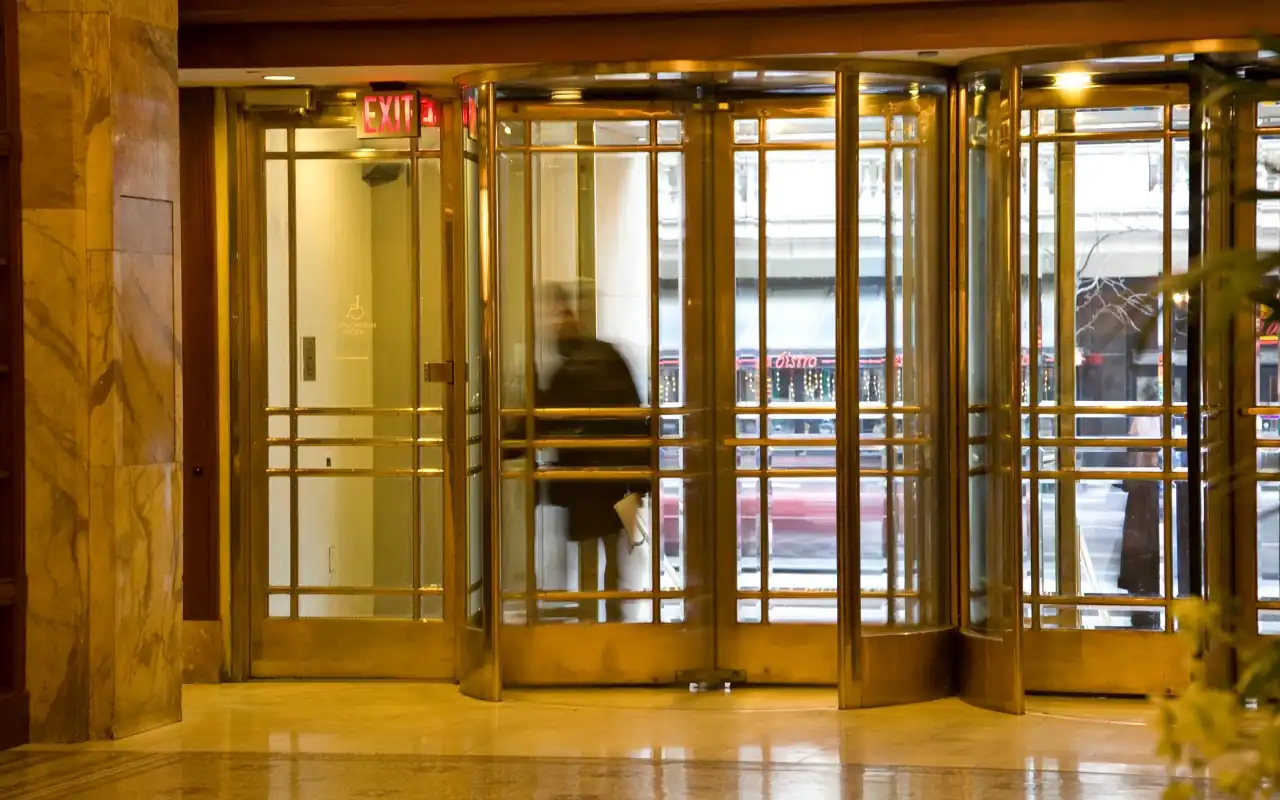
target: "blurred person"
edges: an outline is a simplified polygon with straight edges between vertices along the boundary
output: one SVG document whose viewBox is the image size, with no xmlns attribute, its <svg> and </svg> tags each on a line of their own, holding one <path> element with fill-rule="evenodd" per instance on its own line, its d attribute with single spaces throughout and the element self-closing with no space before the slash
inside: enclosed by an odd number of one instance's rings
<svg viewBox="0 0 1280 800">
<path fill-rule="evenodd" d="M 584 329 L 573 306 L 571 293 L 563 284 L 550 284 L 544 292 L 544 317 L 560 362 L 544 388 L 536 390 L 535 408 L 637 409 L 643 406 L 635 378 L 618 348 Z M 615 506 L 629 495 L 649 496 L 652 483 L 646 479 L 551 480 L 540 501 L 566 510 L 567 539 L 579 546 L 579 591 L 593 591 L 598 585 L 597 561 L 587 549 L 604 551 L 602 592 L 620 589 L 622 548 L 633 545 L 623 534 L 623 524 Z M 615 419 L 587 416 L 537 420 L 534 438 L 585 439 L 649 438 L 649 421 L 644 418 Z M 650 465 L 650 448 L 570 448 L 558 448 L 553 459 L 544 465 L 575 469 L 610 468 L 647 469 Z M 609 599 L 606 603 L 606 621 L 623 622 L 622 601 Z M 596 601 L 589 601 L 583 610 L 584 620 L 596 621 Z"/>
<path fill-rule="evenodd" d="M 1124 519 L 1121 543 L 1118 588 L 1136 597 L 1162 597 L 1160 556 L 1161 538 L 1160 481 L 1127 479 L 1122 483 L 1126 495 Z M 1157 416 L 1135 416 L 1130 423 L 1129 436 L 1158 440 L 1162 435 L 1161 418 Z M 1131 450 L 1134 469 L 1154 469 L 1160 466 L 1159 447 L 1144 447 Z M 1157 630 L 1162 627 L 1159 613 L 1140 609 L 1131 613 L 1131 628 Z M 1159 400 L 1157 389 L 1147 384 L 1139 393 L 1139 400 L 1147 404 Z"/>
</svg>

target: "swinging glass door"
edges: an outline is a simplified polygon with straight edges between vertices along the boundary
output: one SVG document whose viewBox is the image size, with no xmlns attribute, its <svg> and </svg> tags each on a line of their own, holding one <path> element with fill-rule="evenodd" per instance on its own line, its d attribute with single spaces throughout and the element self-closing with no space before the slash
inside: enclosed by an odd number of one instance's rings
<svg viewBox="0 0 1280 800">
<path fill-rule="evenodd" d="M 360 140 L 353 125 L 354 105 L 340 93 L 329 93 L 305 116 L 258 110 L 248 117 L 249 161 L 257 166 L 248 194 L 258 202 L 250 229 L 259 242 L 245 275 L 246 318 L 244 364 L 250 493 L 251 675 L 255 677 L 385 677 L 451 679 L 455 674 L 455 618 L 452 478 L 445 480 L 461 455 L 447 445 L 455 424 L 450 356 L 453 321 L 449 271 L 452 260 L 443 222 L 451 216 L 457 167 L 441 146 L 453 123 L 452 108 L 442 109 L 447 130 L 424 126 L 420 138 Z"/>
</svg>

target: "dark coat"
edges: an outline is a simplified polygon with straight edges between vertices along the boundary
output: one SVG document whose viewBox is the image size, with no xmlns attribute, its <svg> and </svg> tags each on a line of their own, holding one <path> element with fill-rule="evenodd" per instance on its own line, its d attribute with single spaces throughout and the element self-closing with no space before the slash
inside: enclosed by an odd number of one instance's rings
<svg viewBox="0 0 1280 800">
<path fill-rule="evenodd" d="M 636 409 L 642 406 L 634 378 L 625 360 L 612 344 L 593 338 L 584 338 L 561 344 L 563 363 L 553 376 L 547 389 L 538 393 L 536 405 L 540 408 Z M 597 538 L 622 529 L 614 505 L 629 493 L 649 494 L 652 482 L 645 480 L 619 480 L 558 480 L 549 482 L 542 501 L 568 510 L 568 539 L 574 542 Z M 541 419 L 536 423 L 535 438 L 649 438 L 650 422 L 644 418 L 614 419 L 596 418 Z M 650 448 L 637 447 L 604 449 L 560 448 L 554 466 L 578 469 L 596 467 L 644 469 L 650 466 Z"/>
</svg>

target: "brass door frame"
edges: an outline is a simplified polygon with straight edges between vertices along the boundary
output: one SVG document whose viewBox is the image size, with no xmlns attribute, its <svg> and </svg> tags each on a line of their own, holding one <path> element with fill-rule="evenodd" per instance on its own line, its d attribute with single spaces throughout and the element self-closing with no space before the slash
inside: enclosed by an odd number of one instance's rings
<svg viewBox="0 0 1280 800">
<path fill-rule="evenodd" d="M 510 685 L 636 684 L 673 683 L 680 672 L 705 667 L 710 653 L 700 599 L 705 587 L 692 584 L 690 566 L 701 554 L 697 533 L 691 529 L 686 543 L 685 590 L 661 591 L 657 557 L 651 559 L 651 591 L 557 591 L 541 589 L 536 583 L 538 538 L 536 491 L 548 481 L 622 476 L 622 472 L 560 468 L 535 470 L 534 457 L 539 448 L 573 446 L 573 442 L 520 437 L 503 441 L 491 451 L 492 463 L 500 465 L 489 501 L 494 549 L 502 553 L 503 516 L 514 512 L 503 508 L 502 482 L 517 479 L 525 489 L 520 513 L 525 561 L 524 588 L 514 593 L 501 589 L 497 639 L 502 646 L 501 680 Z M 486 307 L 486 322 L 494 327 L 486 346 L 486 358 L 499 351 L 503 341 L 501 288 L 518 269 L 528 299 L 536 292 L 534 244 L 536 154 L 545 153 L 575 154 L 578 278 L 590 280 L 595 275 L 594 231 L 584 231 L 594 218 L 594 166 L 589 154 L 648 153 L 650 330 L 649 335 L 649 393 L 656 405 L 659 398 L 657 286 L 659 271 L 657 178 L 661 153 L 681 153 L 687 171 L 698 161 L 689 156 L 691 145 L 660 143 L 659 120 L 684 120 L 691 141 L 701 134 L 684 104 L 660 101 L 571 103 L 501 102 L 490 100 L 497 126 L 519 127 L 521 141 L 500 143 L 493 137 L 495 157 L 488 162 L 496 177 L 500 152 L 524 169 L 518 204 L 520 220 L 504 220 L 499 185 L 492 184 L 494 233 L 490 248 L 495 255 L 504 252 L 497 234 L 505 227 L 521 240 L 522 264 L 493 265 L 496 296 Z M 658 413 L 636 412 L 650 420 L 650 436 L 642 444 L 651 454 L 651 470 L 629 470 L 626 474 L 654 480 L 651 512 L 661 506 L 661 479 L 685 479 L 687 504 L 698 507 L 701 448 L 688 431 L 702 423 L 696 397 L 677 408 L 658 408 Z M 543 603 L 610 600 L 651 601 L 653 622 L 571 624 L 539 623 Z M 504 407 L 504 400 L 491 393 L 486 415 L 495 423 L 494 436 L 501 438 L 504 421 L 520 422 L 528 432 L 536 419 L 558 416 L 618 416 L 620 412 L 534 408 L 527 386 L 520 407 Z M 699 245 L 690 237 L 685 243 L 683 328 L 687 336 L 697 332 L 703 302 L 698 276 Z M 630 146 L 596 144 L 590 122 L 601 120 L 647 122 L 649 144 Z M 577 122 L 575 144 L 546 145 L 532 141 L 534 122 Z M 532 380 L 538 343 L 533 312 L 522 319 L 524 381 Z M 659 623 L 662 599 L 684 598 L 685 616 L 683 623 Z M 684 468 L 658 471 L 659 446 L 684 448 Z M 664 416 L 684 416 L 686 433 L 680 438 L 659 437 L 659 421 Z M 685 171 L 685 216 L 700 206 L 700 182 Z M 523 452 L 520 469 L 501 467 L 503 450 Z M 651 541 L 661 546 L 661 523 L 655 512 L 650 518 Z M 523 607 L 523 618 L 507 622 L 507 608 Z M 490 374 L 495 387 L 503 381 L 495 359 Z M 593 309 L 587 307 L 585 325 L 594 325 Z M 481 83 L 478 89 L 492 97 L 492 84 Z M 596 560 L 590 552 L 581 560 L 590 565 Z"/>
<path fill-rule="evenodd" d="M 1280 416 L 1280 406 L 1260 402 L 1260 314 L 1237 309 L 1226 342 L 1206 342 L 1206 359 L 1217 357 L 1221 364 L 1232 364 L 1234 369 L 1210 371 L 1206 363 L 1206 383 L 1211 389 L 1208 399 L 1213 403 L 1210 416 L 1209 457 L 1206 471 L 1209 481 L 1208 524 L 1216 523 L 1234 535 L 1221 538 L 1235 550 L 1224 554 L 1234 572 L 1234 591 L 1229 594 L 1239 599 L 1239 617 L 1233 621 L 1245 649 L 1261 640 L 1261 616 L 1280 617 L 1280 596 L 1263 597 L 1259 526 L 1265 518 L 1270 526 L 1280 526 L 1274 511 L 1264 518 L 1258 504 L 1262 482 L 1280 482 L 1280 468 L 1262 465 L 1262 452 L 1280 447 L 1280 434 L 1263 437 L 1258 432 L 1261 416 Z M 1234 136 L 1230 195 L 1258 186 L 1259 140 L 1280 138 L 1280 125 L 1260 125 L 1258 104 L 1240 103 L 1230 110 Z M 1225 191 L 1210 197 L 1210 212 L 1230 221 L 1234 241 L 1205 240 L 1207 247 L 1253 249 L 1258 238 L 1258 202 L 1235 202 L 1224 208 Z M 1208 294 L 1205 299 L 1211 314 L 1215 298 Z M 1212 389 L 1224 384 L 1229 390 L 1215 394 Z"/>
<path fill-rule="evenodd" d="M 456 578 L 455 523 L 459 425 L 451 411 L 453 391 L 445 390 L 446 407 L 382 409 L 378 413 L 424 419 L 423 414 L 440 416 L 444 433 L 440 440 L 425 440 L 418 421 L 411 439 L 382 442 L 411 446 L 413 469 L 402 474 L 413 478 L 414 585 L 420 585 L 422 495 L 417 475 L 439 475 L 442 483 L 444 588 L 408 591 L 414 598 L 441 597 L 443 619 L 298 618 L 297 490 L 291 491 L 292 587 L 289 593 L 292 619 L 269 618 L 267 604 L 268 479 L 271 474 L 298 476 L 349 474 L 340 470 L 301 470 L 296 463 L 298 445 L 336 442 L 300 439 L 296 420 L 310 413 L 370 415 L 362 409 L 267 409 L 266 385 L 266 260 L 265 135 L 266 128 L 287 129 L 288 152 L 270 156 L 289 164 L 289 239 L 296 242 L 293 165 L 306 158 L 370 160 L 368 152 L 295 153 L 293 131 L 303 127 L 349 127 L 352 118 L 343 112 L 354 92 L 316 92 L 322 99 L 307 116 L 282 108 L 245 108 L 243 92 L 229 93 L 233 167 L 231 186 L 235 262 L 232 272 L 233 495 L 233 516 L 239 523 L 232 549 L 232 677 L 360 678 L 365 677 L 452 679 L 455 674 L 455 626 L 463 609 L 462 582 Z M 454 292 L 455 244 L 451 238 L 459 160 L 447 143 L 457 138 L 456 90 L 423 87 L 424 93 L 437 98 L 442 116 L 441 150 L 420 149 L 415 140 L 406 151 L 379 151 L 374 157 L 408 163 L 413 298 L 412 315 L 414 361 L 421 369 L 421 239 L 419 166 L 423 158 L 439 158 L 443 227 L 441 292 Z M 460 343 L 446 303 L 441 352 L 452 360 Z M 289 441 L 268 439 L 267 419 L 273 412 L 291 419 Z M 288 446 L 292 455 L 289 469 L 270 469 L 267 458 L 269 442 Z M 306 586 L 302 594 L 406 594 L 404 590 L 358 590 Z M 290 324 L 291 404 L 298 384 L 298 342 L 293 320 Z M 420 466 L 423 447 L 440 447 L 443 468 L 437 471 Z M 290 315 L 296 301 L 297 259 L 290 245 Z M 416 397 L 422 395 L 425 373 L 416 379 Z M 342 440 L 342 444 L 372 444 L 374 440 Z M 414 599 L 415 618 L 421 610 L 421 601 Z M 372 469 L 360 475 L 385 474 Z"/>
<path fill-rule="evenodd" d="M 1020 164 L 1017 126 L 1009 122 L 1020 118 L 1021 69 L 1015 66 L 997 75 L 981 73 L 963 78 L 956 127 L 959 183 L 961 241 L 957 256 L 963 266 L 957 272 L 961 347 L 959 375 L 968 376 L 975 367 L 969 358 L 974 321 L 970 309 L 974 268 L 971 235 L 974 221 L 981 220 L 985 248 L 984 282 L 991 319 L 982 354 L 986 372 L 980 377 L 985 397 L 973 398 L 967 388 L 955 387 L 961 397 L 960 454 L 966 464 L 958 497 L 960 513 L 960 696 L 977 705 L 1016 714 L 1023 713 L 1021 541 L 1019 519 L 1020 464 L 1018 403 L 1020 306 L 1017 279 Z M 969 485 L 979 476 L 986 490 L 987 531 L 973 531 L 973 504 Z M 981 564 L 987 585 L 975 587 L 974 544 L 983 541 Z M 972 153 L 982 152 L 983 181 L 974 184 Z M 982 208 L 969 196 L 973 185 L 983 187 Z M 985 603 L 983 617 L 974 619 L 975 602 Z M 1007 310 L 1014 309 L 1011 326 Z"/>
<path fill-rule="evenodd" d="M 1055 356 L 1060 404 L 1025 405 L 1014 394 L 1011 464 L 1021 467 L 1020 447 L 1030 445 L 1033 494 L 1046 477 L 1071 491 L 1058 490 L 1058 594 L 1038 596 L 1040 509 L 1034 505 L 1031 512 L 1032 564 L 1030 619 L 1022 620 L 1022 602 L 1019 598 L 1017 622 L 1007 633 L 1022 640 L 1022 646 L 995 661 L 1009 667 L 1000 703 L 1010 710 L 1020 709 L 1023 680 L 1027 691 L 1145 694 L 1175 691 L 1186 682 L 1186 652 L 1181 642 L 1171 634 L 1171 609 L 1176 589 L 1173 573 L 1176 516 L 1174 490 L 1186 471 L 1173 468 L 1173 456 L 1186 441 L 1172 436 L 1173 421 L 1182 411 L 1173 401 L 1172 321 L 1174 296 L 1166 289 L 1159 308 L 1165 309 L 1162 331 L 1163 402 L 1156 408 L 1123 403 L 1077 404 L 1073 368 L 1064 347 L 1074 344 L 1075 288 L 1065 289 L 1061 273 L 1075 274 L 1074 156 L 1079 142 L 1148 139 L 1162 142 L 1163 206 L 1163 275 L 1171 274 L 1173 257 L 1173 144 L 1188 134 L 1173 123 L 1174 107 L 1187 102 L 1186 86 L 1167 82 L 1169 71 L 1179 69 L 1171 54 L 1182 51 L 1173 46 L 1165 63 L 1143 68 L 1156 70 L 1149 86 L 1112 86 L 1093 84 L 1083 89 L 1023 88 L 1022 65 L 1052 64 L 1054 68 L 1038 67 L 1031 74 L 1043 84 L 1053 71 L 1068 70 L 1081 53 L 1016 54 L 961 65 L 971 81 L 993 74 L 1013 90 L 1012 112 L 1030 110 L 1031 130 L 1017 124 L 1009 135 L 1017 154 L 1025 143 L 1032 143 L 1029 170 L 1033 179 L 1039 163 L 1033 142 L 1054 141 L 1057 155 L 1056 234 L 1060 278 L 1056 287 L 1058 333 Z M 1156 478 L 1164 491 L 1164 585 L 1160 598 L 1085 595 L 1078 587 L 1077 552 L 1069 545 L 1075 520 L 1074 487 L 1078 479 L 1118 480 L 1131 477 Z M 1074 425 L 1077 414 L 1123 414 L 1130 412 L 1160 417 L 1164 433 L 1151 445 L 1165 455 L 1158 474 L 1127 469 L 1078 471 L 1071 457 L 1076 446 L 1134 446 L 1129 440 L 1077 439 Z M 1165 608 L 1165 631 L 1041 630 L 1040 606 L 1058 603 L 1074 604 L 1064 628 L 1084 605 Z M 1058 125 L 1050 135 L 1036 135 L 1037 110 L 1053 111 L 1060 123 L 1066 109 L 1153 106 L 1165 109 L 1162 129 L 1081 132 Z M 1006 542 L 1017 557 L 1010 587 L 1022 597 L 1022 536 Z M 1056 469 L 1044 470 L 1037 454 L 1040 446 L 1056 448 L 1060 460 Z M 1017 209 L 1022 181 L 1015 162 L 1007 201 Z M 1054 436 L 1041 437 L 1036 416 L 1055 418 L 1059 426 Z M 1104 73 L 1136 68 L 1132 65 L 1089 63 L 1088 69 Z M 1030 437 L 1021 436 L 1019 415 L 1030 413 Z M 969 694 L 992 698 L 992 686 L 973 685 Z M 1020 290 L 1016 281 L 1009 299 L 1021 314 Z M 1014 332 L 1012 352 L 1020 354 L 1021 320 Z M 1148 665 L 1142 670 L 1116 670 L 1116 663 Z M 1039 266 L 1034 252 L 1031 284 L 1037 286 Z M 1017 230 L 1007 237 L 1011 248 L 1021 248 Z M 1021 271 L 1017 249 L 1008 258 Z M 1036 186 L 1032 186 L 1031 204 L 1038 203 Z M 1033 244 L 1039 220 L 1031 220 Z M 1022 527 L 1013 516 L 1011 528 L 1020 532 Z M 1009 503 L 1000 510 L 1016 509 L 1018 503 Z M 1009 220 L 1017 225 L 1019 210 Z"/>
<path fill-rule="evenodd" d="M 1067 344 L 1076 342 L 1076 285 L 1067 288 L 1062 280 L 1068 268 L 1076 281 L 1075 156 L 1082 143 L 1113 141 L 1159 141 L 1163 192 L 1161 275 L 1172 275 L 1174 259 L 1174 151 L 1187 132 L 1174 124 L 1174 109 L 1188 100 L 1185 88 L 1154 86 L 1120 89 L 1098 88 L 1071 97 L 1054 90 L 1023 91 L 1024 107 L 1031 116 L 1031 131 L 1020 140 L 1030 144 L 1028 184 L 1035 186 L 1040 143 L 1048 143 L 1056 153 L 1058 191 L 1055 217 L 1058 337 L 1055 346 L 1055 363 L 1059 368 L 1059 404 L 1022 404 L 1021 413 L 1030 415 L 1031 437 L 1021 441 L 1030 446 L 1032 507 L 1030 516 L 1031 566 L 1031 625 L 1024 635 L 1025 686 L 1028 691 L 1083 692 L 1128 695 L 1162 694 L 1181 690 L 1187 679 L 1185 647 L 1172 632 L 1171 602 L 1175 594 L 1175 493 L 1179 472 L 1171 466 L 1178 441 L 1172 437 L 1172 423 L 1182 405 L 1174 402 L 1173 299 L 1167 290 L 1162 298 L 1161 353 L 1163 372 L 1159 413 L 1163 432 L 1157 445 L 1163 454 L 1163 595 L 1170 600 L 1084 594 L 1076 567 L 1081 556 L 1069 545 L 1077 542 L 1068 525 L 1075 521 L 1077 480 L 1152 476 L 1123 470 L 1101 474 L 1076 468 L 1076 446 L 1129 445 L 1127 440 L 1080 439 L 1076 427 L 1079 415 L 1123 411 L 1125 404 L 1079 404 L 1075 399 L 1075 368 L 1066 366 Z M 1042 629 L 1040 609 L 1055 602 L 1083 606 L 1153 606 L 1166 609 L 1163 632 L 1070 629 Z M 1041 479 L 1057 482 L 1059 565 L 1065 565 L 1057 595 L 1039 595 L 1039 507 L 1036 499 Z M 1163 109 L 1163 126 L 1150 130 L 1097 133 L 1080 132 L 1066 126 L 1072 109 L 1125 107 L 1157 105 Z M 1057 472 L 1038 468 L 1041 446 L 1054 448 L 1060 460 Z M 1038 112 L 1052 110 L 1058 123 L 1051 134 L 1039 135 Z M 1043 415 L 1057 420 L 1057 437 L 1040 437 L 1039 420 Z M 1033 252 L 1032 286 L 1038 287 L 1039 257 Z M 1032 321 L 1038 319 L 1039 295 L 1031 292 Z M 1079 624 L 1079 606 L 1068 610 L 1067 619 Z M 1038 219 L 1030 232 L 1033 251 L 1038 233 Z M 1116 663 L 1144 666 L 1117 670 Z"/>
<path fill-rule="evenodd" d="M 796 408 L 772 404 L 767 394 L 768 266 L 767 153 L 802 150 L 837 153 L 836 130 L 830 143 L 770 145 L 767 135 L 768 119 L 827 118 L 835 122 L 836 107 L 832 97 L 794 97 L 769 100 L 719 102 L 713 114 L 716 136 L 711 155 L 715 190 L 710 204 L 716 233 L 715 273 L 710 290 L 716 309 L 712 357 L 715 380 L 715 500 L 716 668 L 743 672 L 751 683 L 837 685 L 839 673 L 839 623 L 779 623 L 770 621 L 770 599 L 832 599 L 840 609 L 840 592 L 780 592 L 770 589 L 772 539 L 769 484 L 775 478 L 827 477 L 839 482 L 840 469 L 774 470 L 769 467 L 769 444 L 780 444 L 769 436 L 770 415 L 805 412 L 835 416 L 840 399 L 828 406 L 808 404 Z M 758 188 L 756 219 L 759 226 L 756 285 L 760 393 L 756 405 L 740 405 L 737 399 L 737 266 L 734 191 L 736 152 L 755 152 Z M 760 590 L 750 592 L 739 589 L 738 540 L 738 482 L 742 479 L 757 481 Z M 756 119 L 756 142 L 738 144 L 733 133 L 738 119 Z M 760 622 L 743 623 L 737 618 L 741 599 L 760 602 Z M 754 437 L 739 437 L 736 418 L 744 414 L 758 417 L 758 434 Z M 855 595 L 859 582 L 855 559 L 852 580 L 837 558 L 836 587 L 853 587 Z M 755 470 L 737 466 L 738 447 L 754 447 L 759 463 Z M 805 439 L 807 446 L 838 448 L 837 437 Z M 837 259 L 835 282 L 844 276 Z M 837 353 L 848 343 L 836 338 Z M 839 315 L 835 327 L 842 330 Z"/>
</svg>

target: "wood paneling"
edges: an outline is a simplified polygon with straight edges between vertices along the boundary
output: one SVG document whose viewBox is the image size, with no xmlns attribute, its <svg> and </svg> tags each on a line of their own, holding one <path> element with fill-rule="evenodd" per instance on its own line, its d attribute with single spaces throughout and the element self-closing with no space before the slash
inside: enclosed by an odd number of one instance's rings
<svg viewBox="0 0 1280 800">
<path fill-rule="evenodd" d="M 184 620 L 218 620 L 220 616 L 219 591 L 219 456 L 217 296 L 214 136 L 216 94 L 212 89 L 182 89 L 179 94 L 181 208 L 182 324 L 184 393 L 183 401 L 184 481 L 183 498 Z"/>
<path fill-rule="evenodd" d="M 428 20 L 524 17 L 674 13 L 828 7 L 857 7 L 879 5 L 915 5 L 946 0 L 469 0 L 459 3 L 448 3 L 435 0 L 312 0 L 302 3 L 292 0 L 180 0 L 180 23 L 185 24 L 257 22 Z M 999 0 L 969 0 L 971 6 Z"/>
<path fill-rule="evenodd" d="M 1221 0 L 1210 5 L 1196 0 L 1035 0 L 1031 2 L 955 2 L 855 8 L 667 15 L 383 23 L 187 25 L 179 29 L 181 68 L 279 68 L 313 66 L 451 64 L 698 59 L 894 50 L 939 50 L 1183 40 L 1252 36 L 1261 30 L 1280 30 L 1280 3 L 1258 3 L 1253 0 Z"/>
<path fill-rule="evenodd" d="M 0 11 L 0 64 L 4 69 L 0 81 L 0 750 L 27 742 L 29 731 L 29 699 L 25 690 L 26 632 L 26 596 L 24 550 L 24 409 L 21 248 L 21 215 L 19 158 L 17 24 L 16 3 L 4 3 Z"/>
</svg>

